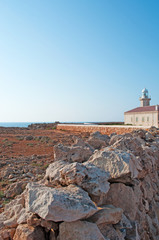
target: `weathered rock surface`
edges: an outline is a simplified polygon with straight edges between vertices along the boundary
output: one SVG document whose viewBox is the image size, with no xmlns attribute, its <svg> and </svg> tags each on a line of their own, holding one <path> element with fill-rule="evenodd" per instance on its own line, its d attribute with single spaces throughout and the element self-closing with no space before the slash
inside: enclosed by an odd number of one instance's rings
<svg viewBox="0 0 159 240">
<path fill-rule="evenodd" d="M 89 158 L 89 162 L 102 169 L 110 174 L 110 179 L 112 179 L 123 178 L 123 177 L 128 175 L 133 179 L 138 177 L 139 171 L 143 170 L 142 169 L 139 159 L 135 158 L 135 157 L 133 154 L 120 150 L 109 147 L 108 147 L 96 152 Z"/>
<path fill-rule="evenodd" d="M 138 137 L 132 137 L 132 135 L 128 134 L 131 136 L 127 136 L 127 135 L 122 137 L 111 146 L 114 148 L 119 149 L 124 151 L 128 151 L 128 150 L 134 154 L 134 155 L 139 156 L 140 156 L 143 151 L 142 145 L 143 146 L 145 146 L 145 141 L 142 139 Z"/>
<path fill-rule="evenodd" d="M 34 184 L 29 184 L 27 185 L 27 189 L 26 210 L 29 212 L 35 213 L 37 214 L 42 218 L 46 220 L 51 220 L 56 222 L 61 221 L 68 221 L 66 222 L 77 221 L 75 220 L 86 218 L 94 214 L 97 210 L 96 206 L 94 204 L 89 197 L 87 193 L 79 187 L 72 185 L 69 186 L 64 188 L 56 188 L 58 189 L 46 187 L 38 184 L 32 183 Z"/>
<path fill-rule="evenodd" d="M 112 226 L 114 225 L 100 224 L 99 223 L 98 227 L 100 231 L 105 238 L 107 240 L 124 240 L 126 235 L 126 232 L 125 231 L 121 232 L 120 230 L 114 230 L 116 229 Z M 134 240 L 136 240 L 135 238 Z"/>
<path fill-rule="evenodd" d="M 110 137 L 107 135 L 102 135 L 100 132 L 96 131 L 98 132 L 91 133 L 89 139 L 88 138 L 87 143 L 93 147 L 95 149 L 100 149 L 109 145 L 109 143 Z"/>
<path fill-rule="evenodd" d="M 137 211 L 137 200 L 133 190 L 132 187 L 126 186 L 125 184 L 119 183 L 113 183 L 115 184 L 111 184 L 110 189 L 105 199 L 105 204 L 111 204 L 115 206 L 116 207 L 122 208 L 126 216 L 130 218 L 131 220 L 135 220 L 136 215 Z"/>
<path fill-rule="evenodd" d="M 93 151 L 93 149 L 88 146 L 82 147 L 84 146 L 77 145 L 69 147 L 70 146 L 64 146 L 61 144 L 57 144 L 59 145 L 54 146 L 54 157 L 55 161 L 62 160 L 70 162 L 83 162 L 87 161 L 90 156 L 92 155 Z"/>
<path fill-rule="evenodd" d="M 97 225 L 105 223 L 106 224 L 116 224 L 121 220 L 123 211 L 121 208 L 117 208 L 112 205 L 104 205 L 106 206 L 101 206 L 101 209 L 97 212 L 91 217 L 88 220 L 91 222 L 93 222 L 97 224 Z"/>
<path fill-rule="evenodd" d="M 46 181 L 45 184 L 49 186 L 55 186 L 60 185 L 64 186 L 72 184 L 75 184 L 81 187 L 85 190 L 93 197 L 98 197 L 103 196 L 108 192 L 109 188 L 109 182 L 107 181 L 109 177 L 109 175 L 104 171 L 94 165 L 89 163 L 90 162 L 83 163 L 85 164 L 74 162 L 76 163 L 69 163 L 65 161 L 58 161 L 51 164 L 50 165 L 46 171 L 46 173 L 45 177 Z"/>
<path fill-rule="evenodd" d="M 9 228 L 11 229 L 6 229 L 0 230 L 0 240 L 4 240 L 13 239 L 14 234 L 15 234 L 16 229 L 14 228 Z"/>
<path fill-rule="evenodd" d="M 77 221 L 69 223 L 65 222 L 64 222 L 61 224 L 60 225 L 59 234 L 60 240 L 97 240 L 105 240 L 105 239 L 99 230 L 96 224 L 84 221 Z"/>
<path fill-rule="evenodd" d="M 27 183 L 22 181 L 23 182 L 19 181 L 21 182 L 11 184 L 7 190 L 6 189 L 5 195 L 7 198 L 11 198 L 22 193 Z"/>
<path fill-rule="evenodd" d="M 14 235 L 13 240 L 45 240 L 46 238 L 45 239 L 45 234 L 42 228 L 41 227 L 37 227 L 35 228 L 31 226 L 25 225 L 27 224 L 23 224 L 18 226 Z"/>
</svg>

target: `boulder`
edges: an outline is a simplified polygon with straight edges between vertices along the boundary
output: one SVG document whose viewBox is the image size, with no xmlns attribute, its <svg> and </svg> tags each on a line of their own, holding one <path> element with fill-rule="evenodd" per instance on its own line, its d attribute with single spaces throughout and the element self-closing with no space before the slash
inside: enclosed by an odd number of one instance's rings
<svg viewBox="0 0 159 240">
<path fill-rule="evenodd" d="M 93 149 L 89 147 L 78 146 L 64 146 L 61 144 L 59 144 L 54 146 L 54 157 L 55 161 L 64 160 L 64 161 L 73 162 L 83 162 L 87 161 L 92 154 L 94 150 Z"/>
<path fill-rule="evenodd" d="M 106 224 L 116 224 L 121 220 L 123 211 L 121 208 L 117 208 L 112 205 L 104 205 L 106 206 L 101 206 L 101 209 L 88 219 L 87 219 L 88 221 L 96 223 L 97 225 L 105 223 Z"/>
<path fill-rule="evenodd" d="M 8 240 L 13 239 L 14 233 L 15 235 L 15 230 L 17 229 L 13 228 L 9 228 L 11 229 L 6 229 L 0 230 L 0 240 Z"/>
<path fill-rule="evenodd" d="M 108 178 L 112 180 L 114 179 L 123 178 L 128 175 L 133 179 L 138 177 L 139 171 L 143 170 L 142 169 L 139 159 L 135 158 L 135 157 L 133 154 L 120 150 L 109 147 L 108 147 L 96 152 L 89 158 L 89 162 L 100 168 L 106 172 L 107 172 L 110 174 L 110 178 Z"/>
<path fill-rule="evenodd" d="M 47 169 L 46 168 L 46 173 L 44 178 L 45 182 L 46 185 L 54 187 L 53 186 L 61 185 L 62 183 L 61 175 L 60 174 L 60 170 L 62 170 L 65 166 L 69 165 L 69 162 L 65 161 L 61 161 L 63 160 L 59 161 L 56 161 L 49 165 Z"/>
<path fill-rule="evenodd" d="M 114 225 L 115 229 L 121 229 L 119 230 L 124 229 L 132 229 L 132 225 L 129 219 L 123 214 L 122 215 L 122 216 L 120 220 L 117 224 Z"/>
<path fill-rule="evenodd" d="M 46 171 L 45 180 L 45 184 L 48 186 L 54 186 L 59 185 L 59 184 L 64 186 L 72 184 L 75 184 L 82 187 L 85 190 L 93 197 L 100 197 L 101 195 L 105 195 L 108 192 L 109 188 L 109 184 L 108 180 L 109 176 L 106 172 L 97 167 L 92 164 L 85 162 L 87 163 L 79 163 L 75 162 L 70 164 L 65 161 L 60 161 L 50 164 L 50 165 Z"/>
<path fill-rule="evenodd" d="M 95 149 L 100 149 L 109 145 L 109 143 L 110 137 L 107 135 L 102 135 L 100 132 L 96 131 L 98 132 L 91 133 L 89 139 L 88 137 L 87 143 L 93 147 Z"/>
<path fill-rule="evenodd" d="M 79 146 L 83 147 L 84 148 L 88 148 L 92 150 L 93 153 L 94 149 L 94 148 L 82 139 L 76 136 L 73 136 L 73 141 L 74 141 L 73 145 L 74 147 Z"/>
<path fill-rule="evenodd" d="M 119 140 L 122 139 L 123 135 L 119 135 L 113 134 L 110 138 L 109 146 L 110 145 L 112 145 Z"/>
<path fill-rule="evenodd" d="M 99 224 L 98 227 L 100 231 L 105 238 L 107 240 L 125 240 L 125 235 L 126 237 L 125 229 L 124 231 L 116 230 L 115 229 L 112 225 L 103 224 Z"/>
<path fill-rule="evenodd" d="M 20 224 L 16 229 L 16 231 L 14 235 L 13 240 L 45 240 L 46 238 L 45 239 L 45 234 L 42 228 L 38 226 L 38 227 L 35 228 L 31 226 L 29 226 L 25 224 Z"/>
<path fill-rule="evenodd" d="M 72 185 L 67 186 L 69 187 L 59 188 L 51 188 L 35 183 L 30 183 L 27 185 L 27 189 L 26 210 L 29 212 L 35 213 L 45 220 L 49 220 L 57 222 L 60 221 L 65 221 L 69 222 L 74 221 L 81 219 L 86 218 L 94 214 L 97 210 L 95 205 L 89 197 L 87 192 L 86 192 L 79 187 Z"/>
<path fill-rule="evenodd" d="M 5 192 L 6 199 L 7 198 L 13 198 L 13 197 L 22 193 L 27 183 L 25 182 L 17 182 L 15 183 L 11 183 L 13 184 L 9 185 L 9 187 Z"/>
<path fill-rule="evenodd" d="M 140 137 L 140 138 L 145 140 L 145 135 L 147 131 L 143 129 L 137 129 L 139 130 L 135 130 L 132 132 L 132 136 L 135 137 Z"/>
<path fill-rule="evenodd" d="M 96 224 L 85 221 L 77 221 L 73 222 L 69 222 L 71 223 L 65 222 L 61 223 L 59 229 L 59 239 L 62 240 L 99 240 L 105 240 L 105 239 L 99 230 Z"/>
<path fill-rule="evenodd" d="M 94 202 L 95 201 L 96 203 L 100 203 L 101 199 L 105 197 L 109 189 L 109 187 L 110 183 L 108 182 L 109 176 L 109 174 L 96 166 L 95 165 L 88 162 L 87 162 L 83 164 L 86 168 L 87 170 L 87 174 L 85 178 L 84 178 L 82 182 L 81 187 L 88 192 Z"/>
<path fill-rule="evenodd" d="M 115 184 L 111 184 L 110 188 L 104 201 L 105 204 L 111 204 L 115 206 L 116 207 L 122 208 L 125 215 L 131 220 L 135 220 L 136 215 L 138 207 L 138 203 L 137 205 L 138 200 L 137 200 L 133 190 L 132 187 L 126 186 L 125 184 L 119 183 L 113 183 Z"/>
<path fill-rule="evenodd" d="M 142 139 L 138 137 L 126 137 L 124 136 L 121 138 L 112 145 L 113 148 L 119 149 L 124 151 L 128 151 L 128 150 L 134 154 L 136 156 L 140 156 L 142 154 L 143 150 L 142 146 L 145 146 L 145 141 Z"/>
</svg>

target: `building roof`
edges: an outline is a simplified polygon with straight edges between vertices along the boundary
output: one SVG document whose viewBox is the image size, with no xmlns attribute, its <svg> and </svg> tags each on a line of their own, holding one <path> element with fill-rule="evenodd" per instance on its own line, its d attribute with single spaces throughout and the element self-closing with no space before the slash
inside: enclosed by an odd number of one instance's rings
<svg viewBox="0 0 159 240">
<path fill-rule="evenodd" d="M 131 113 L 135 112 L 133 113 L 138 112 L 136 113 L 143 112 L 147 112 L 151 111 L 149 112 L 155 111 L 159 111 L 159 106 L 157 105 L 153 105 L 155 106 L 150 106 L 138 107 L 131 110 L 124 112 L 127 113 Z M 157 110 L 156 108 L 157 106 Z"/>
</svg>

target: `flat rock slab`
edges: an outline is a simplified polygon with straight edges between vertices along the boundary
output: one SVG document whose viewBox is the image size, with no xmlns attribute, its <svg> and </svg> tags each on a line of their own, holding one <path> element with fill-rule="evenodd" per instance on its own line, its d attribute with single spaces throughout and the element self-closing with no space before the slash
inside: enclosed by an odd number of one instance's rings
<svg viewBox="0 0 159 240">
<path fill-rule="evenodd" d="M 106 224 L 116 224 L 121 220 L 123 211 L 121 208 L 117 208 L 112 205 L 104 205 L 106 206 L 101 206 L 101 209 L 88 219 L 88 220 L 97 224 L 97 225 L 105 223 Z"/>
<path fill-rule="evenodd" d="M 48 187 L 35 183 L 29 183 L 27 186 L 27 190 L 26 211 L 38 214 L 43 219 L 57 222 L 60 221 L 65 221 L 70 222 L 89 217 L 93 215 L 97 210 L 97 208 L 88 195 L 88 193 L 83 190 L 79 187 L 72 185 L 67 186 L 69 187 L 57 188 L 52 188 Z"/>
<path fill-rule="evenodd" d="M 105 240 L 105 239 L 99 230 L 96 224 L 87 222 L 85 221 L 75 221 L 77 222 L 73 222 L 67 223 L 69 222 L 64 222 L 61 224 L 60 225 L 59 234 L 60 240 L 97 240 Z"/>
</svg>

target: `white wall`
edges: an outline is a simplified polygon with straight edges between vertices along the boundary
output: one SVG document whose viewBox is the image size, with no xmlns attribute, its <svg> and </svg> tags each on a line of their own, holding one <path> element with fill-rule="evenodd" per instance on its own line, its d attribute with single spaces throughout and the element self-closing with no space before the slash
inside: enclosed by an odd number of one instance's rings
<svg viewBox="0 0 159 240">
<path fill-rule="evenodd" d="M 158 111 L 153 111 L 155 112 L 151 112 L 135 113 L 125 113 L 124 116 L 124 120 L 125 124 L 130 124 L 138 126 L 153 126 L 158 127 L 159 115 Z M 138 118 L 138 122 L 137 120 Z"/>
</svg>

